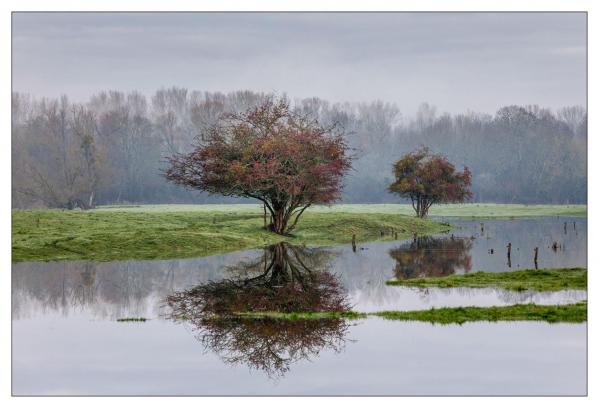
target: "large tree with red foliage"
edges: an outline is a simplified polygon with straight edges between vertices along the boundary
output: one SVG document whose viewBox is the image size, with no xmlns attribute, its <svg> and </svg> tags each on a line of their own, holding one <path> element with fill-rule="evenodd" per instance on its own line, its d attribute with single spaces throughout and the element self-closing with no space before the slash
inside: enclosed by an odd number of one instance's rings
<svg viewBox="0 0 599 408">
<path fill-rule="evenodd" d="M 316 122 L 294 113 L 286 100 L 269 99 L 257 107 L 243 113 L 222 115 L 217 125 L 208 130 L 206 142 L 198 146 L 191 153 L 175 155 L 169 159 L 170 165 L 165 174 L 167 179 L 178 184 L 215 194 L 253 198 L 261 201 L 271 214 L 270 230 L 280 234 L 287 234 L 295 228 L 302 213 L 312 204 L 328 204 L 340 199 L 342 178 L 352 165 L 342 133 L 331 127 L 323 127 Z"/>
<path fill-rule="evenodd" d="M 471 173 L 467 166 L 462 172 L 456 171 L 455 167 L 445 156 L 430 153 L 429 148 L 422 147 L 405 155 L 395 163 L 393 169 L 395 180 L 389 187 L 389 191 L 405 198 L 410 198 L 414 209 L 418 217 L 422 218 L 426 216 L 430 207 L 436 203 L 464 202 L 472 197 L 470 190 L 471 182 Z"/>
</svg>

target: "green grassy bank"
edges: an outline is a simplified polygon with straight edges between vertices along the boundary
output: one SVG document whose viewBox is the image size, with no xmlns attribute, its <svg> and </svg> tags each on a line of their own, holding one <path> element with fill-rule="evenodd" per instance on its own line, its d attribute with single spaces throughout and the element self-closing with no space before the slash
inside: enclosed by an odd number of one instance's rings
<svg viewBox="0 0 599 408">
<path fill-rule="evenodd" d="M 387 285 L 392 285 L 414 287 L 435 287 L 444 288 L 459 287 L 476 288 L 493 287 L 516 291 L 530 290 L 541 291 L 555 291 L 569 289 L 587 290 L 587 268 L 561 268 L 559 269 L 541 269 L 537 270 L 531 269 L 508 272 L 495 273 L 491 272 L 480 272 L 438 277 L 417 278 L 400 280 L 394 280 L 386 281 Z"/>
<path fill-rule="evenodd" d="M 574 323 L 581 323 L 587 321 L 587 302 L 580 302 L 575 304 L 559 305 L 545 305 L 523 304 L 495 307 L 452 307 L 413 311 L 387 311 L 368 313 L 346 312 L 290 313 L 268 312 L 252 312 L 242 313 L 238 315 L 248 318 L 297 319 L 321 319 L 325 318 L 334 319 L 357 319 L 375 316 L 389 320 L 412 321 L 417 321 L 444 324 L 460 324 L 468 322 L 485 321 L 495 322 L 500 321 L 543 321 L 551 323 L 563 322 Z"/>
<path fill-rule="evenodd" d="M 159 210 L 136 207 L 127 211 L 117 208 L 83 212 L 77 211 L 44 210 L 40 211 L 12 211 L 12 261 L 87 260 L 166 259 L 202 256 L 273 244 L 283 240 L 300 245 L 327 245 L 350 242 L 353 233 L 362 242 L 384 239 L 392 239 L 391 230 L 398 232 L 398 239 L 410 238 L 414 232 L 421 235 L 434 233 L 450 229 L 449 225 L 398 214 L 322 212 L 315 211 L 305 214 L 300 221 L 293 237 L 284 237 L 263 230 L 263 216 L 260 211 L 244 209 L 234 212 L 235 207 L 227 207 L 214 210 L 215 205 L 196 211 L 183 211 L 174 206 L 161 206 Z M 381 230 L 386 232 L 381 238 Z"/>
<path fill-rule="evenodd" d="M 52 210 L 26 211 L 14 210 L 12 214 L 12 249 L 13 261 L 86 260 L 164 259 L 202 256 L 278 243 L 282 237 L 262 230 L 262 206 L 250 204 L 223 204 L 219 205 L 159 205 L 103 206 L 88 212 Z M 407 238 L 415 232 L 421 235 L 447 230 L 448 226 L 425 220 L 415 219 L 411 205 L 397 204 L 341 204 L 328 207 L 319 205 L 309 209 L 302 218 L 293 238 L 285 238 L 291 243 L 311 245 L 327 245 L 350 242 L 352 233 L 362 242 L 381 239 L 380 231 L 393 229 L 399 233 L 398 239 Z M 519 217 L 567 215 L 572 216 L 586 216 L 586 205 L 558 206 L 550 205 L 464 204 L 460 205 L 440 205 L 431 207 L 431 215 L 465 217 Z M 392 239 L 388 232 L 382 239 Z"/>
</svg>

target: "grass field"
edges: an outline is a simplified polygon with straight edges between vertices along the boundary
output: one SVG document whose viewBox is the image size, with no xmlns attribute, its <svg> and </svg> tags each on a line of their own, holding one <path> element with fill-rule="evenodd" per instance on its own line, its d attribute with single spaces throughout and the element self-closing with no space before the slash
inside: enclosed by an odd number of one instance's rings
<svg viewBox="0 0 599 408">
<path fill-rule="evenodd" d="M 86 259 L 104 261 L 134 259 L 164 259 L 202 256 L 261 246 L 285 240 L 293 243 L 315 246 L 350 242 L 353 233 L 360 242 L 393 238 L 389 233 L 391 228 L 398 232 L 398 239 L 411 237 L 414 232 L 420 235 L 429 234 L 449 229 L 449 225 L 415 218 L 410 205 L 390 204 L 357 204 L 326 206 L 316 206 L 306 211 L 295 232 L 295 237 L 285 238 L 263 230 L 262 206 L 249 204 L 224 204 L 220 205 L 176 205 L 104 206 L 92 211 L 32 210 L 13 210 L 12 215 L 12 262 Z M 432 206 L 431 215 L 466 217 L 520 217 L 562 215 L 586 215 L 586 206 L 579 206 L 468 204 Z M 381 239 L 380 230 L 387 232 Z"/>
<path fill-rule="evenodd" d="M 432 206 L 429 214 L 433 216 L 490 218 L 552 216 L 587 216 L 587 205 L 532 205 L 510 204 L 441 204 Z M 96 211 L 160 212 L 224 212 L 247 213 L 260 213 L 262 209 L 261 205 L 253 204 L 227 204 L 205 205 L 167 205 L 142 205 L 120 206 L 101 206 Z M 308 209 L 306 213 L 357 213 L 396 214 L 414 216 L 414 211 L 410 204 L 338 204 L 331 206 L 314 206 Z"/>
<path fill-rule="evenodd" d="M 532 290 L 539 291 L 554 291 L 570 289 L 587 290 L 587 268 L 581 268 L 561 269 L 544 269 L 536 270 L 532 269 L 509 272 L 496 273 L 488 272 L 479 272 L 439 277 L 418 278 L 386 281 L 388 285 L 415 287 L 437 287 L 442 288 L 461 287 L 476 288 L 493 287 L 516 291 Z"/>
<path fill-rule="evenodd" d="M 367 213 L 308 213 L 303 216 L 293 237 L 284 237 L 264 230 L 262 214 L 246 210 L 238 211 L 185 211 L 177 210 L 169 211 L 168 207 L 161 207 L 161 211 L 153 210 L 122 211 L 115 209 L 83 212 L 51 210 L 39 211 L 12 211 L 12 262 L 27 261 L 72 260 L 83 259 L 104 261 L 134 259 L 165 259 L 204 256 L 276 243 L 283 240 L 300 245 L 326 245 L 349 242 L 355 233 L 359 242 L 387 239 L 392 239 L 391 228 L 398 233 L 398 239 L 409 238 L 415 232 L 422 235 L 450 229 L 449 225 L 404 215 Z M 386 234 L 381 237 L 381 229 Z"/>
<path fill-rule="evenodd" d="M 357 319 L 375 316 L 388 320 L 411 321 L 417 321 L 441 324 L 462 324 L 467 322 L 486 321 L 496 322 L 501 321 L 543 321 L 551 323 L 563 322 L 580 323 L 587 321 L 587 302 L 580 302 L 575 304 L 559 305 L 549 305 L 519 304 L 506 306 L 488 307 L 450 307 L 411 311 L 385 311 L 368 313 L 346 312 L 283 313 L 273 312 L 250 312 L 237 314 L 247 318 L 264 318 L 297 320 L 302 319 Z"/>
</svg>

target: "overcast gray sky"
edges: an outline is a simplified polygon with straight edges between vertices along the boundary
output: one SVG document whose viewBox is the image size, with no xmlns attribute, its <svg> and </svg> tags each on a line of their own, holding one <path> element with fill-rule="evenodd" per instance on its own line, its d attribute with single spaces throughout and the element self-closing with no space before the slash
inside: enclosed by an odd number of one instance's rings
<svg viewBox="0 0 599 408">
<path fill-rule="evenodd" d="M 292 97 L 318 96 L 333 101 L 361 101 L 380 100 L 397 103 L 403 113 L 412 114 L 421 102 L 434 103 L 441 111 L 458 112 L 469 110 L 493 112 L 505 104 L 537 104 L 553 108 L 574 104 L 586 106 L 586 15 L 582 13 L 507 13 L 485 14 L 474 13 L 404 14 L 154 14 L 14 13 L 13 18 L 13 90 L 40 96 L 56 96 L 62 93 L 82 102 L 95 92 L 108 89 L 139 90 L 149 95 L 157 89 L 174 85 L 208 91 L 229 91 L 243 89 L 281 93 L 286 92 Z"/>
</svg>

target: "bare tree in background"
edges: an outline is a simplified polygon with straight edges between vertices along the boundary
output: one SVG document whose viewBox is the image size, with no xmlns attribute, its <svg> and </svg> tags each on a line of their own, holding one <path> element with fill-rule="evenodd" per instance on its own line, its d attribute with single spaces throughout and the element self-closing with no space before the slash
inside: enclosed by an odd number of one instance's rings
<svg viewBox="0 0 599 408">
<path fill-rule="evenodd" d="M 152 99 L 152 105 L 155 129 L 164 144 L 167 155 L 177 154 L 187 147 L 193 137 L 193 131 L 190 126 L 189 111 L 188 89 L 173 87 L 168 89 L 162 89 L 156 92 Z"/>
<path fill-rule="evenodd" d="M 580 106 L 568 106 L 570 107 L 565 107 L 557 111 L 557 118 L 562 121 L 566 123 L 575 136 L 581 138 L 586 138 L 586 130 L 587 116 L 586 109 Z"/>
<path fill-rule="evenodd" d="M 95 197 L 100 182 L 101 160 L 98 147 L 96 143 L 98 133 L 96 117 L 95 113 L 81 105 L 73 107 L 73 121 L 72 125 L 74 134 L 80 146 L 80 152 L 84 166 L 82 173 L 82 194 L 88 194 L 88 200 L 79 204 L 84 209 L 95 207 Z"/>
<path fill-rule="evenodd" d="M 34 142 L 22 147 L 21 154 L 23 176 L 20 185 L 16 188 L 18 192 L 50 207 L 71 209 L 76 208 L 87 209 L 94 205 L 94 195 L 100 181 L 98 152 L 96 146 L 97 133 L 95 115 L 82 106 L 72 107 L 69 103 L 67 97 L 63 96 L 57 101 L 48 102 L 41 101 L 38 114 L 31 118 L 25 132 L 30 134 Z"/>
</svg>

